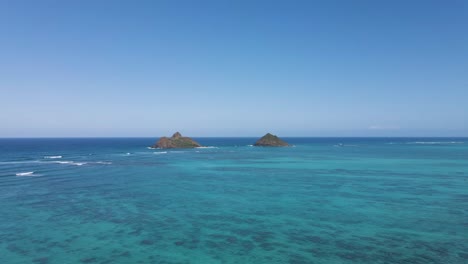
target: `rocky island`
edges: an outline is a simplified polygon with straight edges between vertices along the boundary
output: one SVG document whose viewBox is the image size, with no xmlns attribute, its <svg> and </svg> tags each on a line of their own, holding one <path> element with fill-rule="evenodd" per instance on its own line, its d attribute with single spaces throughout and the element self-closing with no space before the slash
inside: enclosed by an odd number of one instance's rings
<svg viewBox="0 0 468 264">
<path fill-rule="evenodd" d="M 201 145 L 195 141 L 188 137 L 183 137 L 179 132 L 175 132 L 171 138 L 166 137 L 162 137 L 158 140 L 156 144 L 151 147 L 156 148 L 160 148 L 164 149 L 175 148 L 190 148 L 201 147 Z"/>
<path fill-rule="evenodd" d="M 254 145 L 255 146 L 275 147 L 281 147 L 288 146 L 290 145 L 286 142 L 282 140 L 275 135 L 273 135 L 269 133 L 267 133 L 267 134 L 258 140 Z"/>
</svg>

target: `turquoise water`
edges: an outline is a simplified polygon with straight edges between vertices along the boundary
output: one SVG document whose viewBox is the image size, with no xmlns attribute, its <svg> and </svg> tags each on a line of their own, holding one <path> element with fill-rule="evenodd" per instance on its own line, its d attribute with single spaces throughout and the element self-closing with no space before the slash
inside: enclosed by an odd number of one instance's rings
<svg viewBox="0 0 468 264">
<path fill-rule="evenodd" d="M 468 138 L 379 138 L 285 138 L 295 147 L 281 148 L 259 148 L 250 146 L 255 138 L 199 138 L 198 142 L 211 147 L 187 150 L 158 150 L 146 148 L 156 139 L 142 138 L 108 139 L 0 139 L 0 263 L 295 263 L 468 263 Z"/>
</svg>

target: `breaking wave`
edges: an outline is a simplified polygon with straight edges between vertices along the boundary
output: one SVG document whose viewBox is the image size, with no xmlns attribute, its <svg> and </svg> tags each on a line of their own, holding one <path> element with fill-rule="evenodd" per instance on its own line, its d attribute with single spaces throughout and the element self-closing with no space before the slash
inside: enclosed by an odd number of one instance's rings
<svg viewBox="0 0 468 264">
<path fill-rule="evenodd" d="M 93 162 L 91 163 L 100 164 L 108 165 L 112 164 L 112 162 L 106 161 L 96 161 L 98 162 Z"/>
<path fill-rule="evenodd" d="M 67 161 L 54 161 L 50 163 L 62 164 L 78 166 L 80 166 L 88 164 L 97 164 L 108 165 L 112 164 L 112 162 L 106 161 L 101 161 L 89 162 L 91 161 L 85 162 Z"/>
<path fill-rule="evenodd" d="M 458 141 L 418 141 L 414 142 L 408 142 L 405 144 L 415 144 L 430 145 L 434 145 L 451 144 L 464 144 L 464 142 Z"/>
<path fill-rule="evenodd" d="M 21 177 L 28 176 L 38 176 L 33 174 L 35 173 L 32 171 L 29 172 L 24 172 L 16 173 L 15 175 L 20 177 L 23 176 Z"/>
<path fill-rule="evenodd" d="M 4 161 L 0 162 L 0 164 L 24 164 L 37 163 L 41 163 L 41 161 L 37 160 L 33 160 L 31 161 Z"/>
<path fill-rule="evenodd" d="M 66 161 L 55 161 L 52 163 L 63 164 L 68 164 L 77 166 L 81 166 L 87 164 L 87 162 L 82 162 Z"/>
<path fill-rule="evenodd" d="M 60 155 L 56 155 L 58 156 L 44 156 L 45 159 L 60 159 L 63 157 Z"/>
<path fill-rule="evenodd" d="M 359 145 L 351 144 L 346 144 L 338 143 L 340 144 L 335 144 L 334 147 L 356 147 Z"/>
</svg>

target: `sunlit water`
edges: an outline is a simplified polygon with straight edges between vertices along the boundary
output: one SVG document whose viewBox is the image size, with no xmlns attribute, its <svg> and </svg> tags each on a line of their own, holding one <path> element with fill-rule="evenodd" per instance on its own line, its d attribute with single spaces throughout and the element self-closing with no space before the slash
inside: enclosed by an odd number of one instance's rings
<svg viewBox="0 0 468 264">
<path fill-rule="evenodd" d="M 403 138 L 395 139 L 285 138 L 295 147 L 279 148 L 263 148 L 248 146 L 256 140 L 252 138 L 199 138 L 198 142 L 211 147 L 186 150 L 158 150 L 146 148 L 156 139 L 0 139 L 0 263 L 297 263 L 468 263 L 468 138 Z"/>
</svg>

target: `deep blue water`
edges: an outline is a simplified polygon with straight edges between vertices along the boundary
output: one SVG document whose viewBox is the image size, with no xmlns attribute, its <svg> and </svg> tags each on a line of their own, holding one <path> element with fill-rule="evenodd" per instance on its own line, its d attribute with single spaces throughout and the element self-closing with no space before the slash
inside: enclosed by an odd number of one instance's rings
<svg viewBox="0 0 468 264">
<path fill-rule="evenodd" d="M 146 148 L 155 142 L 155 138 L 100 138 L 96 139 L 0 139 L 0 263 L 262 263 L 468 263 L 468 138 L 284 138 L 295 147 L 279 148 L 261 148 L 249 146 L 255 138 L 198 138 L 199 143 L 211 147 L 185 150 L 158 150 Z"/>
</svg>

